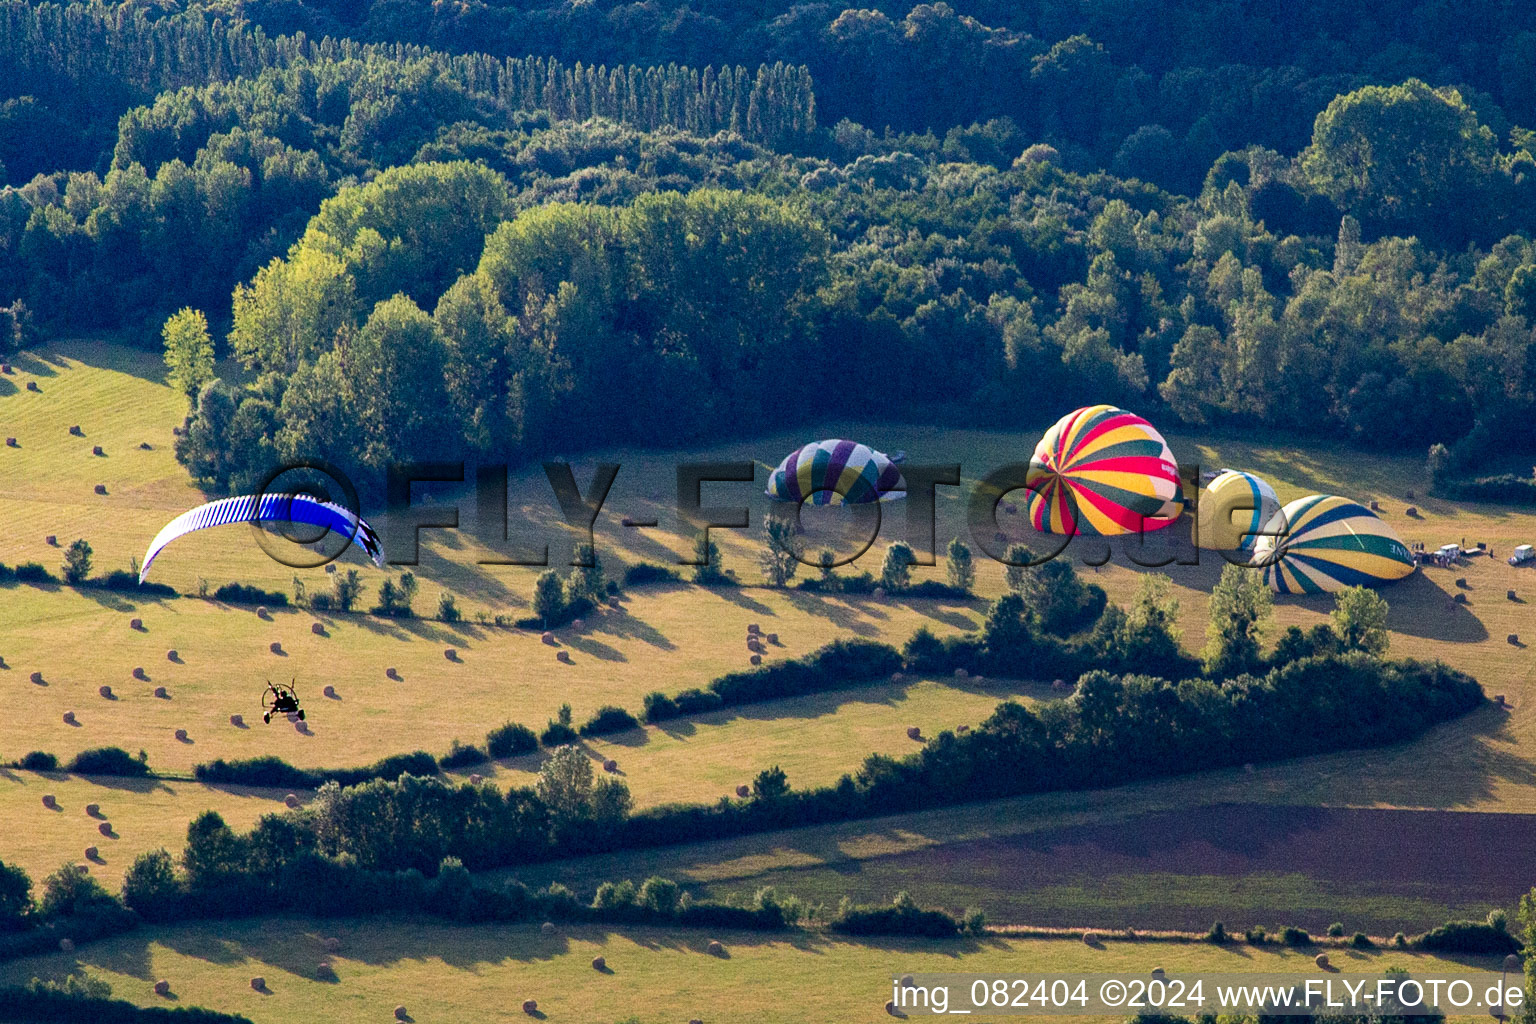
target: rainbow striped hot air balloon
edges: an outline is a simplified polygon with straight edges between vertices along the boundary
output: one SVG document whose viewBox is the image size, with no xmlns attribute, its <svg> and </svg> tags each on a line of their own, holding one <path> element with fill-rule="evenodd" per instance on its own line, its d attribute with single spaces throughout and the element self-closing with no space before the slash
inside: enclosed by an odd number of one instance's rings
<svg viewBox="0 0 1536 1024">
<path fill-rule="evenodd" d="M 1027 512 L 1035 529 L 1045 533 L 1111 536 L 1160 529 L 1172 524 L 1181 492 L 1175 459 L 1165 440 L 1149 422 L 1127 411 L 1108 405 L 1081 408 L 1061 418 L 1041 439 L 1032 457 L 1028 474 Z"/>
<path fill-rule="evenodd" d="M 831 439 L 807 444 L 788 455 L 769 476 L 766 494 L 776 500 L 799 503 L 805 500 L 814 505 L 853 504 L 901 499 L 906 497 L 905 483 L 897 466 L 904 456 L 901 452 L 888 456 L 865 445 L 848 440 Z"/>
<path fill-rule="evenodd" d="M 1340 496 L 1311 495 L 1286 504 L 1275 521 L 1266 527 L 1267 534 L 1255 544 L 1254 563 L 1263 566 L 1265 581 L 1279 593 L 1326 593 L 1356 585 L 1377 586 L 1409 576 L 1416 570 L 1410 551 L 1387 524 L 1363 505 Z"/>
<path fill-rule="evenodd" d="M 1198 512 L 1198 546 L 1205 549 L 1228 551 L 1252 551 L 1264 526 L 1272 521 L 1282 508 L 1273 487 L 1255 474 L 1225 469 L 1207 485 L 1199 499 Z"/>
</svg>

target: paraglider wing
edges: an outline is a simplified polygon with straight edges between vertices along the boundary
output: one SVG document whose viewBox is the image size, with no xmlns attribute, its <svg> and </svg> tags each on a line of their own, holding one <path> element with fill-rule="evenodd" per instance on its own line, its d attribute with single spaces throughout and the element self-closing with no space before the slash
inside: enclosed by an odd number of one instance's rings
<svg viewBox="0 0 1536 1024">
<path fill-rule="evenodd" d="M 170 543 L 187 534 L 212 527 L 244 522 L 294 522 L 328 529 L 357 542 L 378 567 L 383 567 L 383 552 L 377 533 L 364 521 L 342 506 L 301 494 L 272 493 L 228 498 L 208 503 L 181 514 L 160 530 L 145 553 L 138 581 L 143 582 L 156 556 Z"/>
<path fill-rule="evenodd" d="M 1266 582 L 1279 593 L 1330 593 L 1354 585 L 1377 586 L 1412 575 L 1416 567 L 1411 553 L 1392 528 L 1364 506 L 1339 496 L 1313 495 L 1288 503 L 1269 527 L 1256 545 L 1253 563 L 1262 566 Z"/>
<path fill-rule="evenodd" d="M 1165 440 L 1147 420 L 1111 405 L 1081 408 L 1061 418 L 1036 445 L 1027 477 L 1029 518 L 1036 531 L 1053 534 L 1110 536 L 1162 529 L 1177 520 L 1174 506 L 1181 492 L 1177 464 Z"/>
<path fill-rule="evenodd" d="M 769 477 L 766 494 L 777 500 L 800 503 L 807 500 L 814 505 L 849 504 L 898 500 L 906 497 L 905 483 L 894 459 L 865 445 L 848 440 L 830 439 L 805 445 L 785 458 Z"/>
</svg>

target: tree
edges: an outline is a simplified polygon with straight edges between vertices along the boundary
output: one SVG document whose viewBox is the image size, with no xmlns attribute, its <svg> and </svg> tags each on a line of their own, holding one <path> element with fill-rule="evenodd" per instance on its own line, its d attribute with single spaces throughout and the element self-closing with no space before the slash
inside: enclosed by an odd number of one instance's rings
<svg viewBox="0 0 1536 1024">
<path fill-rule="evenodd" d="M 1388 603 L 1378 592 L 1366 586 L 1351 586 L 1339 591 L 1335 598 L 1336 605 L 1330 616 L 1333 631 L 1345 651 L 1362 651 L 1378 657 L 1386 653 L 1389 645 L 1389 635 L 1387 631 Z"/>
<path fill-rule="evenodd" d="M 1256 669 L 1260 664 L 1260 645 L 1263 629 L 1272 612 L 1273 596 L 1254 569 L 1227 563 L 1212 593 L 1208 612 L 1207 641 L 1203 654 L 1206 672 L 1213 677 L 1226 678 Z"/>
<path fill-rule="evenodd" d="M 1028 585 L 1036 557 L 1033 551 L 1025 545 L 1016 543 L 1009 546 L 1005 551 L 1004 560 L 1007 564 L 1005 579 L 1010 591 L 1022 595 Z"/>
<path fill-rule="evenodd" d="M 0 862 L 0 931 L 20 929 L 32 911 L 31 880 L 22 868 Z"/>
<path fill-rule="evenodd" d="M 91 570 L 93 549 L 84 539 L 76 539 L 66 550 L 63 563 L 63 575 L 66 582 L 72 585 L 79 585 L 88 578 Z"/>
<path fill-rule="evenodd" d="M 400 596 L 400 614 L 409 618 L 413 613 L 412 605 L 419 588 L 418 582 L 413 572 L 408 571 L 402 574 L 399 584 Z"/>
<path fill-rule="evenodd" d="M 461 615 L 451 592 L 445 590 L 440 593 L 437 616 L 439 620 L 450 623 L 459 622 Z"/>
<path fill-rule="evenodd" d="M 333 579 L 333 596 L 336 607 L 343 612 L 350 612 L 361 594 L 362 584 L 359 572 L 354 569 L 348 569 L 336 573 Z"/>
<path fill-rule="evenodd" d="M 532 605 L 535 616 L 539 618 L 543 627 L 547 629 L 553 621 L 557 620 L 565 609 L 564 589 L 559 574 L 553 569 L 547 569 L 539 575 L 536 581 L 533 594 Z"/>
<path fill-rule="evenodd" d="M 752 784 L 753 798 L 760 801 L 772 801 L 786 796 L 790 789 L 786 774 L 777 764 L 771 768 L 763 770 L 757 775 Z"/>
<path fill-rule="evenodd" d="M 178 904 L 183 894 L 182 886 L 176 875 L 174 862 L 167 851 L 162 848 L 155 851 L 146 851 L 136 858 L 124 876 L 121 893 L 124 903 L 147 921 L 168 921 L 174 919 L 179 910 Z"/>
<path fill-rule="evenodd" d="M 695 583 L 703 585 L 712 585 L 722 583 L 728 579 L 725 573 L 720 548 L 704 531 L 697 536 L 694 546 L 692 577 Z"/>
<path fill-rule="evenodd" d="M 946 572 L 949 585 L 963 591 L 969 592 L 974 584 L 975 576 L 975 567 L 972 552 L 968 546 L 957 537 L 951 540 L 946 550 Z"/>
<path fill-rule="evenodd" d="M 42 896 L 38 902 L 38 912 L 45 918 L 67 917 L 113 905 L 117 902 L 90 874 L 86 866 L 78 863 L 66 863 L 44 879 Z"/>
<path fill-rule="evenodd" d="M 187 840 L 181 859 L 189 887 L 194 888 L 226 879 L 238 873 L 244 867 L 244 854 L 242 841 L 215 811 L 210 810 L 202 813 L 188 825 Z"/>
<path fill-rule="evenodd" d="M 1127 615 L 1122 628 L 1122 649 L 1139 669 L 1155 672 L 1157 666 L 1167 664 L 1181 655 L 1178 623 L 1179 601 L 1172 595 L 1171 582 L 1167 576 L 1150 573 L 1142 575 L 1136 599 Z"/>
<path fill-rule="evenodd" d="M 787 518 L 769 514 L 764 520 L 764 539 L 765 547 L 759 558 L 760 567 L 765 578 L 775 587 L 784 587 L 797 572 L 799 564 L 794 547 L 794 524 Z"/>
<path fill-rule="evenodd" d="M 194 401 L 202 386 L 214 378 L 214 349 L 204 312 L 188 307 L 174 314 L 165 321 L 162 331 L 164 346 L 164 357 L 170 383 L 187 395 L 189 401 Z"/>
<path fill-rule="evenodd" d="M 567 589 L 571 602 L 583 598 L 596 604 L 601 602 L 605 596 L 606 586 L 605 572 L 599 555 L 594 546 L 589 544 L 581 544 L 576 549 L 573 560 L 576 564 L 571 571 L 567 583 Z"/>
<path fill-rule="evenodd" d="M 911 585 L 911 568 L 915 561 L 915 555 L 911 547 L 905 543 L 897 541 L 888 547 L 882 563 L 880 578 L 881 584 L 888 592 L 895 593 L 905 590 Z"/>
<path fill-rule="evenodd" d="M 555 749 L 540 770 L 536 790 L 540 798 L 549 806 L 557 821 L 567 823 L 586 816 L 590 808 L 590 802 L 594 789 L 594 772 L 591 759 L 574 745 L 564 745 Z"/>
</svg>

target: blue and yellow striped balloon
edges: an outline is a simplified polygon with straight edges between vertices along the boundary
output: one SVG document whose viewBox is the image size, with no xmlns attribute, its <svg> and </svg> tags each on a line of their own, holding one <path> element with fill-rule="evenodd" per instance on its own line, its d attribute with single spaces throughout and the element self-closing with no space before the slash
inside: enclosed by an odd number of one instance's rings
<svg viewBox="0 0 1536 1024">
<path fill-rule="evenodd" d="M 805 500 L 814 505 L 855 504 L 906 498 L 905 483 L 897 467 L 902 455 L 888 456 L 863 444 L 841 439 L 828 439 L 805 445 L 786 457 L 770 475 L 766 492 L 774 500 L 799 503 Z"/>
<path fill-rule="evenodd" d="M 1287 504 L 1265 531 L 1275 535 L 1261 537 L 1255 547 L 1254 564 L 1263 566 L 1265 581 L 1278 593 L 1327 593 L 1358 585 L 1376 587 L 1411 575 L 1417 567 L 1410 551 L 1389 526 L 1366 507 L 1339 496 L 1312 495 Z"/>
<path fill-rule="evenodd" d="M 1224 551 L 1252 551 L 1263 529 L 1282 509 L 1273 487 L 1255 474 L 1225 469 L 1207 485 L 1199 498 L 1197 541 L 1200 548 Z"/>
</svg>

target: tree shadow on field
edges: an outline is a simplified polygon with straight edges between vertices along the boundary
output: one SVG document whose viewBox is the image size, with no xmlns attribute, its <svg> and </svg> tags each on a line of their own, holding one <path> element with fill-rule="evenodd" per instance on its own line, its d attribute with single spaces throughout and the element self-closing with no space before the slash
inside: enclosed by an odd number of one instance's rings
<svg viewBox="0 0 1536 1024">
<path fill-rule="evenodd" d="M 234 929 L 225 930 L 221 929 L 205 930 L 193 927 L 173 927 L 157 933 L 151 933 L 154 940 L 181 955 L 219 966 L 234 966 L 249 959 L 262 959 L 254 951 L 247 949 L 241 939 L 222 936 L 238 934 Z"/>
<path fill-rule="evenodd" d="M 665 651 L 676 650 L 676 645 L 658 630 L 643 621 L 621 607 L 617 610 L 617 614 L 606 615 L 593 627 L 594 631 L 608 634 L 620 639 L 634 639 Z"/>
<path fill-rule="evenodd" d="M 917 614 L 963 631 L 975 630 L 980 623 L 961 612 L 948 609 L 940 605 L 938 601 L 919 599 L 896 599 L 895 603 Z"/>
<path fill-rule="evenodd" d="M 807 615 L 827 619 L 843 631 L 865 637 L 878 636 L 880 631 L 872 622 L 865 621 L 866 618 L 886 619 L 885 613 L 836 601 L 818 594 L 794 590 L 786 590 L 782 593 L 790 605 Z"/>
<path fill-rule="evenodd" d="M 37 377 L 48 378 L 57 376 L 59 370 L 67 368 L 68 364 L 65 359 L 45 349 L 32 349 L 15 353 L 6 359 L 17 370 Z"/>
<path fill-rule="evenodd" d="M 606 662 L 628 662 L 628 658 L 616 648 L 587 636 L 565 637 L 564 644 L 575 651 Z"/>
<path fill-rule="evenodd" d="M 0 375 L 0 398 L 8 397 L 15 394 L 19 393 L 21 389 L 7 377 Z"/>
<path fill-rule="evenodd" d="M 1389 605 L 1388 628 L 1399 633 L 1451 643 L 1474 643 L 1489 639 L 1488 630 L 1468 605 L 1456 603 L 1421 571 L 1383 591 Z M 1318 604 L 1323 611 L 1331 610 L 1331 598 Z"/>
<path fill-rule="evenodd" d="M 745 592 L 745 588 L 739 585 L 727 585 L 729 586 L 708 587 L 704 588 L 707 592 L 716 596 L 723 600 L 760 615 L 769 615 L 773 613 L 771 607 L 758 601 Z"/>
<path fill-rule="evenodd" d="M 167 372 L 163 362 L 145 350 L 128 345 L 91 341 L 73 341 L 60 344 L 58 354 L 46 352 L 40 353 L 51 365 L 61 369 L 69 367 L 66 359 L 72 359 L 87 367 L 105 369 L 163 386 L 167 381 Z"/>
<path fill-rule="evenodd" d="M 120 790 L 142 795 L 155 792 L 163 792 L 173 795 L 177 792 L 162 779 L 121 776 L 95 775 L 77 776 L 92 785 L 108 789 Z"/>
</svg>

